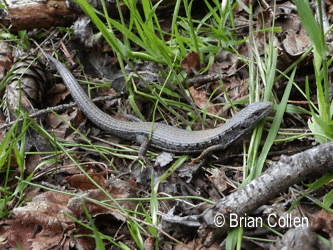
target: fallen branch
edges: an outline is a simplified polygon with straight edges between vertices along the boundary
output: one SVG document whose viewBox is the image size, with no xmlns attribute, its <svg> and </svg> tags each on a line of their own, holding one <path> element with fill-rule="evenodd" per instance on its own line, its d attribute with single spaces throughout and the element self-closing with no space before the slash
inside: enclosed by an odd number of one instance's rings
<svg viewBox="0 0 333 250">
<path fill-rule="evenodd" d="M 333 170 L 333 141 L 332 141 L 289 157 L 282 155 L 280 160 L 272 165 L 269 169 L 257 178 L 252 181 L 247 185 L 219 201 L 212 207 L 207 209 L 197 217 L 193 216 L 182 217 L 178 216 L 173 216 L 169 214 L 163 217 L 163 223 L 168 224 L 173 224 L 173 230 L 176 227 L 186 227 L 200 226 L 198 230 L 199 237 L 205 241 L 204 244 L 207 247 L 216 241 L 222 241 L 221 237 L 227 233 L 230 228 L 230 220 L 229 216 L 232 214 L 237 215 L 238 218 L 243 218 L 247 215 L 250 215 L 254 210 L 268 202 L 289 187 L 300 182 L 311 175 L 320 175 Z M 214 219 L 216 215 L 223 215 L 225 219 L 225 224 L 221 227 L 216 227 Z M 199 223 L 193 223 L 193 218 L 197 219 Z"/>
<path fill-rule="evenodd" d="M 52 112 L 58 113 L 73 107 L 77 106 L 76 102 L 71 104 L 63 104 L 53 107 L 36 111 L 36 112 L 29 115 L 30 118 L 34 118 L 42 116 Z M 117 95 L 112 95 L 99 97 L 92 99 L 92 102 L 98 102 L 102 101 L 113 100 L 120 97 L 122 95 L 120 94 L 115 94 Z M 9 122 L 0 126 L 0 130 L 7 128 L 14 124 L 17 120 L 15 120 L 10 122 Z M 20 118 L 18 122 L 22 122 L 24 118 Z"/>
<path fill-rule="evenodd" d="M 291 186 L 300 182 L 310 175 L 323 174 L 332 170 L 333 162 L 333 141 L 332 141 L 289 157 L 282 155 L 280 160 L 271 166 L 268 170 L 241 189 L 222 199 L 212 207 L 204 211 L 198 218 L 201 223 L 201 225 L 198 231 L 200 238 L 205 239 L 205 245 L 210 245 L 229 230 L 229 215 L 232 213 L 237 214 L 239 218 L 251 214 L 254 210 L 263 205 Z M 224 226 L 219 228 L 215 226 L 214 221 L 215 214 L 222 214 L 226 220 Z"/>
</svg>

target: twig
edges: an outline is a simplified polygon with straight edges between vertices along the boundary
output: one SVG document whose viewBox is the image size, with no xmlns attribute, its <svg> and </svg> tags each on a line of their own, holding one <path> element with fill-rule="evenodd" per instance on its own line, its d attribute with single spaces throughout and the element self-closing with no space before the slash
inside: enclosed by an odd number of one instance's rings
<svg viewBox="0 0 333 250">
<path fill-rule="evenodd" d="M 208 75 L 203 75 L 197 76 L 193 78 L 188 79 L 187 82 L 190 85 L 194 85 L 196 88 L 204 84 L 212 82 L 219 80 L 224 77 L 222 75 L 214 74 L 210 74 Z"/>
<path fill-rule="evenodd" d="M 196 115 L 199 117 L 202 128 L 204 129 L 204 123 L 202 119 L 202 117 L 199 113 L 197 108 L 195 102 L 190 98 L 182 91 L 176 86 L 171 84 L 172 83 L 167 82 L 167 86 L 173 91 L 178 93 L 179 94 L 186 100 L 189 105 L 191 105 Z"/>
<path fill-rule="evenodd" d="M 182 232 L 186 231 L 183 227 L 189 228 L 198 227 L 199 238 L 204 239 L 206 248 L 216 241 L 222 241 L 222 236 L 226 234 L 230 227 L 230 214 L 237 215 L 237 218 L 243 218 L 247 215 L 251 214 L 254 210 L 268 202 L 289 187 L 300 182 L 311 175 L 320 175 L 333 170 L 333 141 L 326 143 L 292 156 L 281 156 L 281 160 L 274 164 L 265 172 L 257 178 L 253 180 L 247 185 L 226 197 L 218 201 L 213 207 L 206 209 L 203 213 L 198 216 L 181 216 L 166 214 L 163 218 L 163 224 L 168 225 L 173 224 L 173 230 L 178 227 L 182 227 Z M 225 224 L 221 227 L 217 227 L 214 220 L 216 215 L 223 215 L 225 219 Z"/>
<path fill-rule="evenodd" d="M 247 214 L 251 214 L 254 210 L 263 205 L 291 186 L 300 182 L 310 175 L 316 175 L 325 173 L 333 170 L 333 141 L 332 141 L 289 157 L 282 155 L 280 160 L 271 166 L 268 170 L 241 189 L 222 199 L 212 207 L 204 211 L 198 218 L 201 223 L 201 225 L 198 231 L 200 239 L 205 239 L 205 245 L 210 245 L 216 240 L 227 232 L 229 228 L 229 215 L 236 214 L 239 218 L 243 217 Z M 222 214 L 226 220 L 224 226 L 219 228 L 215 226 L 214 221 L 215 214 Z"/>
<path fill-rule="evenodd" d="M 61 112 L 67 109 L 77 106 L 76 102 L 72 104 L 64 104 L 49 108 L 41 110 L 38 111 L 29 115 L 30 118 L 34 118 L 42 116 L 48 113 L 55 112 Z M 110 96 L 106 96 L 98 97 L 94 99 L 92 99 L 93 102 L 97 102 L 101 101 L 112 100 L 120 97 L 122 95 L 120 94 L 115 94 L 117 95 Z M 8 123 L 7 123 L 0 126 L 0 130 L 9 127 L 15 123 L 17 121 L 13 121 Z M 24 119 L 22 118 L 18 120 L 21 122 Z"/>
</svg>

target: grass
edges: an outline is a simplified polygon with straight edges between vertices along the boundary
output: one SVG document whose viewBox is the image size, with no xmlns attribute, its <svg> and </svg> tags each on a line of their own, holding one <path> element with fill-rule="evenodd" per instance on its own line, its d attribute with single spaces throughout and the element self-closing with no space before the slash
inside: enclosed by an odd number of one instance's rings
<svg viewBox="0 0 333 250">
<path fill-rule="evenodd" d="M 313 136 L 322 144 L 333 137 L 333 125 L 332 121 L 333 107 L 328 94 L 328 68 L 333 60 L 327 60 L 327 47 L 321 22 L 317 25 L 307 2 L 295 0 L 302 22 L 310 37 L 312 46 L 303 56 L 313 52 L 317 92 L 317 106 L 310 98 L 309 83 L 303 95 L 309 103 L 310 111 L 288 104 L 291 88 L 295 85 L 294 78 L 297 73 L 298 60 L 284 72 L 277 71 L 278 52 L 273 43 L 274 32 L 281 31 L 275 27 L 264 27 L 259 31 L 250 30 L 249 37 L 238 41 L 232 31 L 234 27 L 233 10 L 237 6 L 229 1 L 204 1 L 209 11 L 202 19 L 198 20 L 192 17 L 192 1 L 176 0 L 171 22 L 170 31 L 166 32 L 162 28 L 156 10 L 164 1 L 153 3 L 147 0 L 142 0 L 142 13 L 138 9 L 134 1 L 126 0 L 122 1 L 129 10 L 129 18 L 124 18 L 121 11 L 119 20 L 110 18 L 105 8 L 103 12 L 97 12 L 84 0 L 79 0 L 78 3 L 100 32 L 97 36 L 102 35 L 115 53 L 125 78 L 128 91 L 128 101 L 132 109 L 141 120 L 145 120 L 148 115 L 141 113 L 136 100 L 142 97 L 153 105 L 148 117 L 161 117 L 170 124 L 170 117 L 176 117 L 177 123 L 190 128 L 200 119 L 192 106 L 181 101 L 182 97 L 168 86 L 169 82 L 189 95 L 189 91 L 183 80 L 189 76 L 180 68 L 180 61 L 190 52 L 198 52 L 202 68 L 200 73 L 206 73 L 213 64 L 216 53 L 221 49 L 235 51 L 237 45 L 249 41 L 251 50 L 248 58 L 241 58 L 249 67 L 248 95 L 243 102 L 270 101 L 274 102 L 275 117 L 268 131 L 262 123 L 254 130 L 248 147 L 244 143 L 243 181 L 238 187 L 244 186 L 263 171 L 272 144 L 283 140 L 276 140 L 285 113 L 310 114 L 312 118 L 308 125 L 312 132 L 309 136 Z M 131 200 L 140 202 L 136 210 L 126 210 L 119 204 L 120 200 L 113 198 L 106 189 L 95 182 L 76 158 L 73 149 L 78 148 L 95 152 L 110 166 L 117 170 L 109 156 L 130 160 L 135 160 L 138 149 L 121 145 L 112 145 L 112 148 L 93 144 L 87 137 L 77 131 L 75 132 L 84 140 L 80 144 L 57 139 L 41 128 L 20 109 L 18 118 L 25 117 L 20 131 L 17 122 L 9 128 L 0 146 L 0 164 L 2 173 L 5 177 L 4 185 L 1 189 L 1 219 L 8 215 L 7 204 L 15 198 L 22 200 L 24 190 L 28 185 L 35 186 L 31 181 L 35 172 L 26 177 L 23 175 L 25 158 L 28 153 L 24 152 L 25 132 L 31 124 L 55 145 L 54 158 L 44 161 L 37 166 L 35 171 L 47 164 L 59 164 L 58 159 L 60 155 L 69 159 L 93 185 L 108 197 L 108 201 L 88 200 L 94 203 L 112 209 L 117 208 L 127 219 L 127 227 L 138 249 L 144 249 L 144 235 L 148 234 L 155 239 L 154 248 L 159 249 L 159 219 L 160 203 L 163 199 L 158 192 L 159 185 L 173 174 L 185 162 L 191 159 L 189 155 L 176 156 L 174 162 L 155 184 L 152 180 L 148 198 L 127 198 Z M 97 231 L 91 215 L 84 204 L 86 218 L 90 222 L 88 226 L 75 218 L 71 217 L 73 221 L 91 230 L 91 234 L 100 250 L 104 248 L 103 242 L 107 241 L 122 249 L 128 249 L 127 245 Z M 161 66 L 160 74 L 165 80 L 163 84 L 149 83 L 137 72 L 134 65 L 147 61 L 151 61 Z M 239 228 L 229 232 L 226 245 L 227 249 L 241 249 L 243 229 Z M 19 48 L 28 48 L 30 43 L 25 32 L 20 32 L 18 38 L 7 31 L 3 32 L 1 37 L 15 41 Z M 8 191 L 8 182 L 13 166 L 12 156 L 16 158 L 16 164 L 21 171 L 15 191 Z M 303 193 L 302 198 L 333 180 L 331 175 L 327 175 L 310 185 L 308 190 Z M 284 76 L 288 81 L 282 97 L 279 101 L 274 92 L 274 84 Z M 318 206 L 328 211 L 333 202 L 333 192 L 329 192 Z M 258 33 L 262 34 L 268 42 L 265 46 L 263 55 L 258 49 L 255 38 Z M 198 113 L 203 117 L 208 117 L 220 120 L 218 116 L 207 113 L 207 109 L 198 109 Z M 145 85 L 147 91 L 141 91 L 136 88 L 134 78 L 139 78 Z M 289 133 L 284 141 L 293 140 L 305 134 Z M 9 82 L 11 72 L 0 82 L 1 89 Z M 194 199 L 203 200 L 203 197 L 170 197 L 164 199 Z M 127 76 L 124 65 L 130 66 L 133 72 Z M 185 16 L 179 16 L 182 3 L 185 9 Z M 245 7 L 251 18 L 254 9 Z M 156 153 L 148 152 L 150 159 L 156 157 Z M 232 107 L 235 104 L 230 97 L 226 96 Z M 143 205 L 145 201 L 149 201 L 149 209 Z M 222 79 L 219 88 L 225 88 Z M 116 1 L 120 11 L 120 1 Z M 132 47 L 140 48 L 133 52 Z"/>
</svg>

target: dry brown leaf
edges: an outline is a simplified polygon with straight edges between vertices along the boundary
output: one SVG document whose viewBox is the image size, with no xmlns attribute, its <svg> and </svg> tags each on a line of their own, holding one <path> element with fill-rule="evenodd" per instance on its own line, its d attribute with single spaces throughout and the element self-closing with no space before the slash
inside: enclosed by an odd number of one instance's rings
<svg viewBox="0 0 333 250">
<path fill-rule="evenodd" d="M 32 199 L 33 202 L 42 201 L 48 202 L 64 206 L 67 205 L 67 204 L 69 200 L 72 196 L 68 194 L 64 194 L 51 191 L 47 191 L 37 196 Z"/>
<path fill-rule="evenodd" d="M 82 200 L 84 200 L 90 214 L 94 215 L 102 213 L 110 213 L 114 216 L 119 220 L 126 220 L 118 211 L 103 207 L 88 201 L 87 198 L 92 199 L 99 201 L 105 200 L 109 200 L 109 197 L 105 193 L 98 189 L 94 189 L 84 193 L 79 197 L 74 197 L 69 200 L 67 207 L 72 211 L 78 216 L 84 213 L 82 206 Z M 110 180 L 104 185 L 112 198 L 116 199 L 123 198 L 131 198 L 136 197 L 137 188 L 135 183 L 131 180 L 125 181 L 116 178 Z M 120 201 L 117 203 L 125 209 L 135 209 L 136 202 L 130 201 Z M 110 201 L 110 204 L 115 204 Z"/>
<path fill-rule="evenodd" d="M 27 240 L 34 237 L 35 224 L 33 223 L 23 223 L 20 219 L 17 219 L 13 220 L 7 220 L 0 223 L 0 248 L 3 249 L 17 249 L 17 245 L 16 244 L 18 243 L 22 249 L 31 249 L 31 243 Z"/>
<path fill-rule="evenodd" d="M 92 249 L 96 249 L 95 240 L 94 238 L 90 237 L 71 237 L 68 241 L 71 247 L 67 250 L 72 249 L 88 249 L 86 250 Z M 76 231 L 78 235 L 92 234 L 90 233 L 92 232 L 83 227 L 79 227 Z"/>
<path fill-rule="evenodd" d="M 192 52 L 188 54 L 187 54 L 185 58 L 180 62 L 180 66 L 187 71 L 187 72 L 190 76 L 193 72 L 193 68 L 196 72 L 197 71 L 200 69 L 200 61 L 199 56 L 196 52 Z"/>
<path fill-rule="evenodd" d="M 186 244 L 178 244 L 172 249 L 175 250 L 190 250 L 194 249 L 207 250 L 207 249 L 214 250 L 221 249 L 219 245 L 220 244 L 213 244 L 208 248 L 204 247 L 200 242 L 200 239 L 196 239 L 192 241 L 191 241 Z"/>
<path fill-rule="evenodd" d="M 42 195 L 35 197 L 35 201 L 27 203 L 26 206 L 13 209 L 13 213 L 17 218 L 14 220 L 6 220 L 0 227 L 0 246 L 7 247 L 13 247 L 15 250 L 19 242 L 21 249 L 39 249 L 43 250 L 62 246 L 65 242 L 63 239 L 65 231 L 74 228 L 74 222 L 64 215 L 64 212 L 74 216 L 73 212 L 64 206 L 47 201 L 48 200 L 53 200 L 59 202 L 60 200 L 64 203 L 62 194 L 57 197 L 57 195 L 49 193 L 43 197 Z M 38 229 L 37 224 L 41 230 L 35 230 Z M 38 201 L 38 199 L 43 200 L 45 201 Z M 62 200 L 58 198 L 61 196 Z"/>
<path fill-rule="evenodd" d="M 79 174 L 71 176 L 65 178 L 65 179 L 70 186 L 81 190 L 87 190 L 94 189 L 97 187 L 83 174 Z M 89 175 L 98 185 L 103 186 L 106 182 L 106 181 L 102 173 L 96 173 L 92 174 L 89 174 Z"/>
<path fill-rule="evenodd" d="M 317 250 L 319 245 L 317 240 L 317 236 L 310 228 L 304 227 L 296 227 L 298 228 L 294 228 L 290 229 L 283 235 L 281 240 L 277 241 L 276 248 L 274 249 L 281 250 L 287 249 L 290 250 Z"/>
<path fill-rule="evenodd" d="M 70 117 L 71 115 L 71 124 L 74 128 L 78 128 L 82 123 L 86 121 L 86 117 L 83 112 L 79 109 L 75 109 L 72 113 L 71 111 Z"/>
<path fill-rule="evenodd" d="M 1 52 L 0 57 L 0 80 L 5 76 L 4 73 L 9 71 L 13 63 L 13 57 L 11 53 L 11 51 L 6 43 L 2 42 L 0 42 L 0 48 Z"/>
<path fill-rule="evenodd" d="M 144 242 L 144 250 L 154 250 L 155 248 L 154 249 L 154 244 L 156 239 L 153 237 L 148 237 Z"/>
<path fill-rule="evenodd" d="M 44 233 L 46 231 L 51 234 L 62 234 L 63 230 L 73 223 L 68 217 L 64 216 L 64 212 L 74 216 L 73 212 L 68 209 L 67 207 L 50 202 L 46 201 L 37 201 L 35 202 L 29 202 L 26 206 L 13 209 L 13 214 L 19 219 L 24 223 L 33 223 L 38 225 L 43 228 Z"/>
<path fill-rule="evenodd" d="M 30 175 L 43 160 L 43 159 L 42 155 L 34 154 L 30 154 L 32 155 L 27 155 L 25 158 L 25 171 L 24 171 L 26 176 Z"/>
<path fill-rule="evenodd" d="M 63 120 L 67 121 L 66 122 L 65 124 L 70 124 L 70 121 L 71 117 L 65 113 L 59 116 L 52 113 L 49 113 L 46 118 L 46 120 L 49 126 L 54 129 L 59 127 L 62 123 L 63 125 Z M 68 126 L 69 125 L 65 126 L 68 127 Z"/>
<path fill-rule="evenodd" d="M 96 200 L 98 201 L 110 199 L 99 189 L 93 189 L 95 190 L 90 190 L 80 195 L 80 197 L 74 197 L 69 200 L 68 203 L 67 207 L 77 215 L 75 216 L 80 216 L 84 214 L 84 211 L 82 207 L 82 202 L 84 201 L 88 209 L 89 213 L 89 214 L 93 215 L 97 213 L 102 213 L 107 211 L 108 209 L 105 208 L 90 202 L 86 200 L 87 198 Z"/>
<path fill-rule="evenodd" d="M 217 114 L 217 110 L 216 108 L 211 101 L 209 101 L 207 93 L 202 89 L 197 90 L 194 86 L 190 86 L 189 89 L 192 98 L 197 106 L 201 109 L 205 109 L 208 102 L 207 112 L 215 115 Z"/>
<path fill-rule="evenodd" d="M 220 194 L 222 194 L 228 187 L 228 185 L 225 179 L 225 172 L 220 170 L 216 168 L 210 170 L 211 174 L 212 175 L 207 176 L 207 177 L 213 184 Z"/>
<path fill-rule="evenodd" d="M 300 36 L 302 35 L 294 34 L 290 34 L 292 35 L 288 35 L 286 38 L 282 43 L 286 52 L 291 56 L 299 56 L 303 54 L 311 45 L 309 37 L 306 35 Z"/>
<path fill-rule="evenodd" d="M 333 238 L 333 214 L 330 213 L 324 210 L 320 210 L 314 214 L 312 214 L 310 218 L 311 220 L 311 225 L 314 230 L 317 231 L 321 230 L 329 234 L 332 242 Z"/>
<path fill-rule="evenodd" d="M 32 249 L 37 250 L 44 250 L 53 249 L 58 247 L 61 246 L 62 242 L 63 234 L 51 235 L 51 238 L 49 234 L 36 234 L 33 238 L 29 239 L 30 240 Z"/>
</svg>

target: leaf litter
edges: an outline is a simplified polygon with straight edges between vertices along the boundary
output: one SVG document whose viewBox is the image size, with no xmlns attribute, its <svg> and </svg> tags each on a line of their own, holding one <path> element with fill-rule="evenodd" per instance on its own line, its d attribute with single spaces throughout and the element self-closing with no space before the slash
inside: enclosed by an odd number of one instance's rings
<svg viewBox="0 0 333 250">
<path fill-rule="evenodd" d="M 8 216 L 2 219 L 0 229 L 0 245 L 12 249 L 18 244 L 24 249 L 52 249 L 61 247 L 63 249 L 95 249 L 94 239 L 87 237 L 70 237 L 75 234 L 87 234 L 93 232 L 65 216 L 64 212 L 87 224 L 83 203 L 87 206 L 88 212 L 93 217 L 97 228 L 104 234 L 124 242 L 133 247 L 126 223 L 126 215 L 119 207 L 140 213 L 140 219 L 144 220 L 143 212 L 150 209 L 148 202 L 130 200 L 138 197 L 143 198 L 150 197 L 149 179 L 153 176 L 154 184 L 174 163 L 174 156 L 158 158 L 156 166 L 148 171 L 140 171 L 140 175 L 134 175 L 129 168 L 131 156 L 124 156 L 123 150 L 137 150 L 131 146 L 105 136 L 104 131 L 99 131 L 93 135 L 107 140 L 92 143 L 100 147 L 102 153 L 113 158 L 103 157 L 92 147 L 82 147 L 68 124 L 72 124 L 88 137 L 94 129 L 76 108 L 60 114 L 61 119 L 52 113 L 48 114 L 43 123 L 49 130 L 53 129 L 55 136 L 74 143 L 71 147 L 75 158 L 84 169 L 86 174 L 74 166 L 62 152 L 55 163 L 49 162 L 34 170 L 45 158 L 34 158 L 27 156 L 25 164 L 27 168 L 13 173 L 17 174 L 34 175 L 33 182 L 39 184 L 36 188 L 32 199 L 21 206 L 17 206 L 21 199 L 15 198 L 7 204 L 7 209 L 12 210 L 12 217 Z M 212 115 L 221 114 L 229 118 L 231 112 L 214 104 L 221 102 L 240 101 L 248 96 L 248 86 L 249 70 L 244 60 L 248 59 L 250 49 L 247 42 L 236 47 L 241 58 L 234 52 L 222 50 L 217 54 L 206 75 L 198 74 L 204 65 L 200 65 L 198 55 L 192 51 L 184 57 L 180 64 L 192 83 L 189 87 L 189 92 L 196 106 Z M 243 172 L 242 167 L 241 147 L 235 147 L 222 153 L 223 157 L 215 156 L 218 161 L 213 169 L 205 168 L 198 174 L 182 174 L 179 167 L 168 178 L 159 184 L 159 195 L 190 197 L 196 196 L 222 205 L 222 199 L 237 191 Z M 274 45 L 278 50 L 278 69 L 283 71 L 305 53 L 311 44 L 298 16 L 296 8 L 289 0 L 264 8 L 259 5 L 254 6 L 255 29 L 257 30 L 272 27 L 271 13 L 275 13 L 275 26 L 282 29 L 274 34 Z M 103 40 L 96 40 L 90 22 L 84 19 L 73 26 L 75 35 L 66 45 L 78 51 L 77 55 L 90 79 L 99 78 L 108 81 L 117 92 L 127 92 L 127 86 L 116 56 L 102 53 L 110 50 Z M 272 239 L 277 242 L 273 244 L 264 244 L 257 240 L 243 239 L 244 248 L 250 249 L 254 246 L 258 249 L 302 249 L 329 249 L 315 239 L 314 232 L 329 234 L 328 238 L 332 241 L 330 213 L 307 204 L 309 202 L 301 202 L 297 206 L 303 215 L 296 213 L 296 209 L 292 210 L 295 217 L 306 215 L 312 219 L 311 228 L 301 229 L 278 228 L 283 235 L 281 238 L 268 231 L 244 229 L 244 235 L 255 235 Z M 205 249 L 202 243 L 210 240 L 209 235 L 200 237 L 209 228 L 202 228 L 197 235 L 198 227 L 204 223 L 199 220 L 184 220 L 201 215 L 207 224 L 211 218 L 205 217 L 213 207 L 210 203 L 203 205 L 200 200 L 185 198 L 172 200 L 162 200 L 159 209 L 159 215 L 169 215 L 168 220 L 173 222 L 165 231 L 177 238 L 183 240 L 182 244 L 178 243 L 173 249 L 201 247 Z M 289 192 L 274 195 L 273 200 L 252 210 L 255 215 L 264 217 L 268 212 L 277 214 L 281 218 L 285 217 L 292 201 L 298 197 L 290 187 Z M 132 99 L 139 109 L 133 113 L 131 99 L 114 101 L 110 105 L 103 104 L 102 108 L 118 116 L 115 106 L 120 106 L 131 114 L 142 113 L 148 120 L 152 118 L 153 105 L 142 98 Z M 155 64 L 149 65 L 138 63 L 134 65 L 138 72 L 150 72 L 145 77 L 149 83 L 162 84 L 168 70 Z M 234 30 L 240 37 L 248 35 L 249 24 L 245 10 L 239 6 L 234 10 L 235 20 Z M 300 64 L 300 74 L 296 76 L 295 80 L 299 87 L 304 88 L 304 75 L 309 73 L 310 87 L 315 85 L 311 68 L 312 57 L 310 53 Z M 164 109 L 155 117 L 156 121 L 166 121 L 171 124 L 178 123 L 185 128 L 191 126 L 188 112 L 177 110 L 181 116 L 186 117 L 184 121 L 168 121 L 174 118 Z M 311 140 L 296 139 L 292 142 L 276 143 L 270 151 L 280 152 L 291 146 L 296 147 L 314 146 Z M 296 119 L 287 113 L 283 125 L 285 129 L 300 127 L 307 123 L 308 116 L 301 115 Z M 258 32 L 255 38 L 260 54 L 264 52 L 267 37 L 264 32 Z M 70 98 L 67 93 L 60 93 L 48 100 L 51 106 L 65 102 Z M 296 90 L 291 90 L 290 103 L 301 106 L 303 101 Z M 140 78 L 133 77 L 131 83 L 145 93 L 147 88 Z M 156 239 L 142 230 L 147 249 L 152 247 Z M 276 83 L 276 94 L 282 93 L 287 81 L 282 79 Z M 6 187 L 13 191 L 17 183 L 13 177 Z M 171 245 L 168 240 L 163 238 L 159 245 L 169 249 Z M 223 238 L 217 241 L 212 241 L 209 249 L 218 248 Z M 205 122 L 208 127 L 214 125 L 215 121 L 209 116 Z M 176 99 L 181 99 L 178 94 L 169 90 L 169 95 Z M 41 187 L 52 188 L 60 192 L 42 191 Z M 113 152 L 105 148 L 110 144 L 118 150 Z M 294 186 L 298 192 L 304 192 L 304 186 Z M 327 183 L 325 190 L 332 190 L 331 183 Z M 9 67 L 2 58 L 0 66 Z M 91 95 L 100 95 L 91 87 Z M 310 98 L 315 99 L 316 92 L 312 90 Z M 108 195 L 96 187 L 96 183 L 102 187 Z M 110 199 L 110 195 L 114 199 L 121 199 L 117 204 Z M 150 158 L 156 152 L 149 152 Z M 295 244 L 295 238 L 302 246 Z M 319 194 L 318 199 L 322 198 L 324 194 Z M 79 79 L 86 80 L 80 74 Z M 130 74 L 132 69 L 126 68 Z M 68 195 L 61 192 L 66 190 Z M 117 170 L 110 166 L 117 166 Z"/>
</svg>

